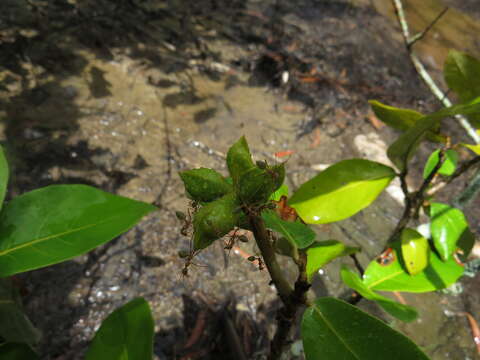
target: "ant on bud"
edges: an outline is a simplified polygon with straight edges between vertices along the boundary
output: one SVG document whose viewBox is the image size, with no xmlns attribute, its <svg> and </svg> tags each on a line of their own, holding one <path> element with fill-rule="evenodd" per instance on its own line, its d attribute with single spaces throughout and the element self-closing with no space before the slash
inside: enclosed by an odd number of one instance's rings
<svg viewBox="0 0 480 360">
<path fill-rule="evenodd" d="M 192 224 L 192 215 L 196 212 L 198 208 L 198 203 L 195 201 L 190 202 L 190 206 L 187 210 L 187 214 L 181 211 L 176 211 L 175 214 L 178 220 L 183 221 L 184 223 L 180 231 L 180 233 L 184 236 L 188 236 L 189 234 L 189 230 Z"/>
</svg>

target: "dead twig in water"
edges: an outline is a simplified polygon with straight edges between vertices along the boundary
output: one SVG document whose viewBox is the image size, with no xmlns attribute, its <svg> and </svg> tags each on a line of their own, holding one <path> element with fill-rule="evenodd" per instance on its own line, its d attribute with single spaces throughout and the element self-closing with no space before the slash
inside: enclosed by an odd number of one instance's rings
<svg viewBox="0 0 480 360">
<path fill-rule="evenodd" d="M 434 24 L 438 21 L 440 17 L 444 15 L 448 9 L 444 9 L 424 31 L 417 36 L 411 37 L 407 20 L 406 19 L 402 1 L 400 0 L 392 0 L 395 10 L 402 32 L 407 50 L 410 58 L 417 72 L 433 94 L 444 106 L 448 107 L 452 106 L 452 103 L 443 91 L 439 87 L 432 78 L 412 48 L 412 45 L 423 37 L 426 32 L 432 28 Z M 480 143 L 480 135 L 478 135 L 467 119 L 461 115 L 456 115 L 455 117 L 471 138 L 478 144 Z"/>
</svg>

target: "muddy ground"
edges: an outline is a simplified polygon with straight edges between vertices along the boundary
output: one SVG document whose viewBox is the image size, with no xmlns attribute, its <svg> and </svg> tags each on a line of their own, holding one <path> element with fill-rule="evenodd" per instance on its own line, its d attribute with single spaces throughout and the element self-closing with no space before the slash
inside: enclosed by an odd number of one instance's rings
<svg viewBox="0 0 480 360">
<path fill-rule="evenodd" d="M 384 151 L 398 134 L 374 121 L 366 100 L 373 99 L 426 112 L 440 108 L 438 103 L 422 83 L 409 62 L 398 28 L 386 1 L 268 0 L 198 1 L 178 0 L 78 0 L 34 1 L 2 0 L 0 15 L 0 125 L 12 170 L 9 197 L 49 184 L 82 183 L 148 202 L 156 202 L 160 209 L 124 235 L 83 257 L 23 275 L 26 311 L 43 335 L 39 350 L 43 359 L 81 359 L 101 320 L 115 308 L 138 295 L 148 299 L 156 320 L 155 355 L 160 359 L 224 359 L 230 348 L 225 345 L 231 337 L 238 336 L 249 358 L 262 358 L 267 345 L 267 333 L 278 304 L 265 271 L 261 271 L 235 252 L 225 253 L 221 242 L 199 255 L 186 278 L 181 275 L 183 264 L 176 252 L 189 246 L 189 239 L 181 235 L 175 211 L 188 208 L 177 171 L 205 165 L 226 173 L 225 152 L 239 136 L 246 135 L 255 158 L 275 162 L 274 152 L 295 150 L 287 164 L 289 185 L 294 188 L 332 162 L 358 156 L 388 163 Z M 462 280 L 463 293 L 404 295 L 408 303 L 418 307 L 421 317 L 414 324 L 397 324 L 370 303 L 360 304 L 412 337 L 435 359 L 475 359 L 475 349 L 465 317 L 450 315 L 462 311 L 479 314 L 478 276 Z M 321 239 L 338 239 L 364 248 L 359 260 L 365 265 L 381 250 L 402 211 L 395 185 L 366 210 L 348 220 L 316 229 Z M 449 1 L 454 7 L 419 48 L 423 60 L 437 78 L 449 46 L 480 55 L 477 3 Z M 346 259 L 334 262 L 314 284 L 315 295 L 342 295 L 347 290 L 339 281 L 338 268 Z M 418 13 L 412 0 L 407 7 L 415 28 L 422 29 L 443 5 L 438 1 L 424 1 Z M 433 147 L 427 143 L 415 161 L 410 184 L 418 184 L 424 161 Z M 478 201 L 467 208 L 473 231 L 480 233 Z M 201 317 L 208 319 L 200 339 L 189 336 Z M 465 186 L 461 179 L 441 198 L 450 199 Z M 257 253 L 251 241 L 242 247 L 243 255 Z M 467 140 L 457 125 L 449 128 L 456 138 Z M 227 330 L 229 322 L 236 325 L 236 336 Z"/>
</svg>

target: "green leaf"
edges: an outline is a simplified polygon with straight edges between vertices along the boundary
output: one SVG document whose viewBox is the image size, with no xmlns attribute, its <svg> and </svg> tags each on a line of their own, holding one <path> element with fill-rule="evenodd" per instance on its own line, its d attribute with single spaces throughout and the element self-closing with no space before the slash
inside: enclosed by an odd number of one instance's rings
<svg viewBox="0 0 480 360">
<path fill-rule="evenodd" d="M 235 186 L 239 180 L 241 175 L 250 169 L 255 167 L 255 163 L 254 165 L 247 142 L 243 135 L 228 151 L 227 156 L 227 165 L 234 184 Z"/>
<path fill-rule="evenodd" d="M 456 282 L 462 276 L 464 269 L 461 265 L 457 264 L 454 259 L 450 259 L 443 263 L 434 252 L 430 251 L 428 266 L 423 271 L 416 275 L 409 275 L 401 263 L 398 255 L 400 252 L 400 242 L 392 243 L 394 260 L 387 265 L 381 265 L 375 260 L 371 261 L 364 273 L 363 280 L 364 284 L 372 290 L 381 291 L 400 291 L 418 293 L 429 292 L 445 288 Z"/>
<path fill-rule="evenodd" d="M 352 159 L 339 162 L 331 166 L 300 186 L 289 200 L 289 205 L 295 209 L 300 217 L 308 224 L 322 224 L 342 220 L 351 216 L 371 204 L 395 176 L 394 170 L 387 166 L 367 160 L 359 159 Z"/>
<path fill-rule="evenodd" d="M 428 131 L 434 129 L 438 124 L 440 119 L 458 114 L 468 115 L 478 113 L 480 113 L 480 103 L 474 103 L 476 104 L 457 105 L 439 110 L 439 111 L 419 119 L 414 126 L 400 136 L 387 150 L 387 155 L 394 165 L 401 171 L 405 170 L 408 162 L 413 155 L 416 149 L 425 136 Z"/>
<path fill-rule="evenodd" d="M 408 109 L 398 108 L 391 106 L 386 105 L 378 101 L 374 100 L 369 101 L 373 111 L 377 117 L 379 119 L 391 127 L 403 131 L 405 131 L 412 127 L 420 118 L 424 117 L 424 115 L 416 111 Z"/>
<path fill-rule="evenodd" d="M 408 109 L 392 107 L 381 103 L 381 102 L 374 100 L 370 100 L 369 102 L 376 116 L 382 121 L 391 127 L 403 131 L 405 131 L 413 127 L 420 118 L 424 117 L 424 115 L 416 111 Z M 438 127 L 433 129 L 436 131 L 428 131 L 426 134 L 426 138 L 431 141 L 443 143 L 446 141 L 445 137 L 436 133 Z"/>
<path fill-rule="evenodd" d="M 11 342 L 0 345 L 0 359 L 5 360 L 38 360 L 39 358 L 35 352 L 26 344 L 18 343 L 13 343 Z"/>
<path fill-rule="evenodd" d="M 288 222 L 281 219 L 274 211 L 267 210 L 262 212 L 262 217 L 267 227 L 281 234 L 290 241 L 289 242 L 295 245 L 299 248 L 302 249 L 307 247 L 313 243 L 316 236 L 315 232 L 306 225 L 298 221 L 292 222 Z"/>
<path fill-rule="evenodd" d="M 278 190 L 277 190 L 271 195 L 269 200 L 279 201 L 280 200 L 282 196 L 284 196 L 288 197 L 289 189 L 287 185 L 286 184 L 282 184 Z"/>
<path fill-rule="evenodd" d="M 337 258 L 353 254 L 360 251 L 360 248 L 356 247 L 351 247 L 347 246 L 340 242 L 336 240 L 327 240 L 325 241 L 317 242 L 306 250 L 307 258 L 306 272 L 308 281 L 311 282 L 313 275 L 317 273 L 319 269 L 320 269 L 327 264 Z"/>
<path fill-rule="evenodd" d="M 412 341 L 402 334 L 396 331 L 381 321 L 353 306 L 335 298 L 325 297 L 316 300 L 314 304 L 305 311 L 302 322 L 302 335 L 306 360 L 338 359 L 347 360 L 367 360 L 378 359 L 401 360 L 410 359 L 423 360 L 428 358 Z"/>
<path fill-rule="evenodd" d="M 434 118 L 424 117 L 417 122 L 416 125 L 401 135 L 387 150 L 387 155 L 394 165 L 401 171 L 405 170 L 408 162 L 413 155 L 416 149 L 425 136 L 426 132 L 432 129 L 436 125 L 438 120 Z"/>
<path fill-rule="evenodd" d="M 107 193 L 89 186 L 81 185 L 53 185 L 26 193 L 9 202 L 0 215 L 0 276 L 6 276 L 58 263 L 82 254 L 110 240 L 131 228 L 146 214 L 156 209 L 152 205 Z"/>
<path fill-rule="evenodd" d="M 0 337 L 8 342 L 23 343 L 30 345 L 36 344 L 40 338 L 40 333 L 32 324 L 25 314 L 21 305 L 21 299 L 16 288 L 13 285 L 11 279 L 5 278 L 0 280 Z"/>
<path fill-rule="evenodd" d="M 442 175 L 449 176 L 453 174 L 456 168 L 458 161 L 458 153 L 454 150 L 450 149 L 445 151 L 444 156 L 444 161 L 440 168 L 439 167 L 438 173 Z M 425 166 L 423 174 L 423 178 L 426 179 L 437 165 L 440 159 L 439 154 L 441 150 L 435 150 L 429 157 Z"/>
<path fill-rule="evenodd" d="M 467 102 L 472 100 L 476 97 L 480 96 L 480 61 L 469 55 L 455 50 L 450 50 L 444 66 L 444 78 L 450 89 L 452 89 L 459 97 L 461 102 Z"/>
<path fill-rule="evenodd" d="M 137 298 L 117 309 L 106 318 L 97 332 L 87 353 L 86 360 L 145 360 L 152 359 L 153 353 L 154 321 L 148 303 L 142 298 Z"/>
<path fill-rule="evenodd" d="M 407 270 L 410 275 L 416 275 L 423 271 L 428 266 L 429 254 L 429 247 L 428 240 L 415 230 L 410 228 L 404 228 L 401 234 L 401 250 L 404 263 Z"/>
<path fill-rule="evenodd" d="M 184 171 L 179 174 L 183 182 L 188 195 L 194 200 L 201 202 L 209 202 L 221 197 L 229 192 L 233 191 L 233 187 L 228 183 L 222 175 L 212 169 L 206 168 L 200 168 Z"/>
<path fill-rule="evenodd" d="M 464 232 L 462 234 L 457 242 L 457 246 L 461 251 L 457 252 L 456 255 L 458 256 L 459 260 L 465 263 L 467 260 L 475 244 L 475 235 L 471 232 L 469 228 L 466 228 Z"/>
<path fill-rule="evenodd" d="M 467 148 L 473 152 L 477 155 L 480 155 L 480 144 L 475 145 L 463 143 L 459 144 Z"/>
<path fill-rule="evenodd" d="M 0 210 L 2 207 L 6 192 L 8 183 L 9 171 L 8 164 L 4 154 L 3 148 L 0 145 Z"/>
<path fill-rule="evenodd" d="M 341 275 L 342 279 L 345 284 L 359 293 L 360 295 L 369 300 L 377 302 L 384 310 L 393 316 L 403 321 L 408 322 L 415 320 L 418 316 L 417 311 L 412 307 L 398 303 L 373 291 L 364 284 L 358 275 L 343 265 L 341 269 Z"/>
<path fill-rule="evenodd" d="M 439 203 L 431 203 L 430 210 L 431 223 L 430 228 L 434 245 L 442 260 L 447 260 L 451 258 L 457 247 L 457 243 L 465 231 L 468 230 L 468 223 L 462 211 L 445 204 Z"/>
</svg>

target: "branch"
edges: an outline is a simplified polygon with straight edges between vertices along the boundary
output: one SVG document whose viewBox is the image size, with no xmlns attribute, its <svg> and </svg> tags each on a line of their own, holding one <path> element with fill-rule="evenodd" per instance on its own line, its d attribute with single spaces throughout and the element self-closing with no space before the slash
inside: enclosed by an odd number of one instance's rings
<svg viewBox="0 0 480 360">
<path fill-rule="evenodd" d="M 462 163 L 456 170 L 453 174 L 443 181 L 437 184 L 429 190 L 427 196 L 432 196 L 449 184 L 454 180 L 465 173 L 472 168 L 480 164 L 480 156 L 477 156 L 467 161 Z"/>
<path fill-rule="evenodd" d="M 269 358 L 271 360 L 280 358 L 284 348 L 287 343 L 289 334 L 292 326 L 295 322 L 297 312 L 300 307 L 307 304 L 306 294 L 310 287 L 311 286 L 307 280 L 306 269 L 307 258 L 306 253 L 299 251 L 299 258 L 297 262 L 298 270 L 298 276 L 295 283 L 295 287 L 284 307 L 277 312 L 277 319 L 278 325 L 277 330 L 271 344 L 271 352 Z"/>
<path fill-rule="evenodd" d="M 288 338 L 299 308 L 307 304 L 306 294 L 311 286 L 307 279 L 306 270 L 306 266 L 307 258 L 304 252 L 299 252 L 299 258 L 296 262 L 298 269 L 298 276 L 293 290 L 284 276 L 276 258 L 276 254 L 262 218 L 258 213 L 247 209 L 246 211 L 255 239 L 267 268 L 283 305 L 277 312 L 277 329 L 273 339 L 270 345 L 270 351 L 269 360 L 275 360 L 280 358 L 285 346 L 288 342 Z"/>
<path fill-rule="evenodd" d="M 411 193 L 408 192 L 406 181 L 406 171 L 400 174 L 400 178 L 402 186 L 402 189 L 405 195 L 405 208 L 403 214 L 392 233 L 387 241 L 387 245 L 393 242 L 407 225 L 410 220 L 418 213 L 425 199 L 425 193 L 439 170 L 443 164 L 444 160 L 444 150 L 439 151 L 439 160 L 428 176 L 423 182 L 418 191 Z"/>
<path fill-rule="evenodd" d="M 410 58 L 417 72 L 433 94 L 444 106 L 448 107 L 452 106 L 452 103 L 446 95 L 434 81 L 421 62 L 411 47 L 419 39 L 411 38 L 403 7 L 402 0 L 392 0 L 393 2 L 398 20 L 401 27 L 406 47 Z M 478 135 L 467 119 L 461 115 L 455 115 L 455 117 L 471 138 L 478 144 L 480 143 L 480 135 Z M 436 21 L 438 21 L 439 15 L 433 22 L 424 32 L 425 32 L 431 28 Z M 445 9 L 442 13 L 446 11 Z"/>
<path fill-rule="evenodd" d="M 283 303 L 286 304 L 293 291 L 292 288 L 284 276 L 280 267 L 277 261 L 275 251 L 271 242 L 263 220 L 260 216 L 251 212 L 246 215 L 249 217 L 249 221 L 252 228 L 255 239 L 272 280 Z"/>
<path fill-rule="evenodd" d="M 466 206 L 477 196 L 480 191 L 480 171 L 478 171 L 469 182 L 468 186 L 454 199 L 453 204 L 456 208 L 462 209 Z"/>
<path fill-rule="evenodd" d="M 449 9 L 449 7 L 448 6 L 443 9 L 431 23 L 421 32 L 413 36 L 409 39 L 408 44 L 409 48 L 411 48 L 415 42 L 420 41 L 428 32 L 441 18 Z"/>
</svg>

